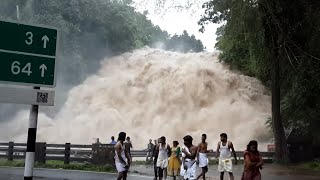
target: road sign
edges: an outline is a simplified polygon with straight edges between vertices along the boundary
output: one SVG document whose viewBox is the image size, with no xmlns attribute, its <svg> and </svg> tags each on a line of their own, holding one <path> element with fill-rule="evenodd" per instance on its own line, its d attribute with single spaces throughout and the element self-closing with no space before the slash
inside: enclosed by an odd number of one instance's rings
<svg viewBox="0 0 320 180">
<path fill-rule="evenodd" d="M 57 30 L 48 27 L 27 25 L 18 23 L 0 21 L 0 81 L 16 84 L 21 84 L 33 86 L 40 86 L 55 87 L 56 48 L 58 36 Z"/>
<path fill-rule="evenodd" d="M 29 104 L 36 105 L 49 106 L 53 106 L 54 104 L 54 100 L 55 92 L 53 91 L 44 90 L 32 89 L 19 88 L 9 87 L 0 87 L 0 102 L 4 103 L 8 103 Z"/>
<path fill-rule="evenodd" d="M 3 52 L 0 52 L 0 79 L 3 81 L 8 81 L 24 83 L 28 83 L 42 85 L 54 85 L 54 74 L 55 60 L 54 58 L 38 57 L 37 56 L 31 57 L 27 55 L 15 54 Z"/>
</svg>

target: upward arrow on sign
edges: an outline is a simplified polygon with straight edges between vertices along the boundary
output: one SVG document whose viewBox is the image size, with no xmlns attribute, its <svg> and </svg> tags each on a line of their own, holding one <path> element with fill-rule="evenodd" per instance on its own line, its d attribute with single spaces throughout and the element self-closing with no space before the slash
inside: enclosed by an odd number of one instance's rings
<svg viewBox="0 0 320 180">
<path fill-rule="evenodd" d="M 41 77 L 44 77 L 45 70 L 47 70 L 47 68 L 45 64 L 42 64 L 39 68 L 41 71 Z"/>
<path fill-rule="evenodd" d="M 43 48 L 46 48 L 47 42 L 49 42 L 49 40 L 48 36 L 44 35 L 42 38 L 43 43 L 44 41 Z"/>
</svg>

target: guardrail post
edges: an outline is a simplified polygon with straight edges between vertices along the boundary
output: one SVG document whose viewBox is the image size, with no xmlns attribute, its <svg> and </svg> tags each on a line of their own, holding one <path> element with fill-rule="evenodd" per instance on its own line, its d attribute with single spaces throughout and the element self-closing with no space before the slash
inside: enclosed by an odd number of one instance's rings
<svg viewBox="0 0 320 180">
<path fill-rule="evenodd" d="M 9 142 L 8 149 L 8 153 L 7 158 L 9 161 L 13 161 L 13 156 L 14 142 Z"/>
<path fill-rule="evenodd" d="M 70 162 L 70 156 L 71 144 L 69 143 L 65 143 L 65 151 L 64 160 L 64 164 L 69 164 Z"/>
<path fill-rule="evenodd" d="M 40 163 L 41 163 L 45 164 L 46 162 L 46 142 L 43 143 L 42 142 L 40 147 L 41 149 L 40 153 L 41 151 L 40 158 Z"/>
<path fill-rule="evenodd" d="M 36 143 L 35 156 L 35 161 L 39 163 L 43 163 L 43 165 L 46 161 L 46 143 L 44 142 L 38 142 Z"/>
</svg>

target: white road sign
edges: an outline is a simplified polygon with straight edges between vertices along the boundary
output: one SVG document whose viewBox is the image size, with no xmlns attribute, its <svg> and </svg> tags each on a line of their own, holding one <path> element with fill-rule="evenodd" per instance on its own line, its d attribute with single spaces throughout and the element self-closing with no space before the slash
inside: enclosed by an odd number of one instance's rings
<svg viewBox="0 0 320 180">
<path fill-rule="evenodd" d="M 54 106 L 54 101 L 55 93 L 56 92 L 47 90 L 29 89 L 24 88 L 8 87 L 0 87 L 0 102 L 3 103 L 27 104 L 35 105 L 48 106 Z"/>
</svg>

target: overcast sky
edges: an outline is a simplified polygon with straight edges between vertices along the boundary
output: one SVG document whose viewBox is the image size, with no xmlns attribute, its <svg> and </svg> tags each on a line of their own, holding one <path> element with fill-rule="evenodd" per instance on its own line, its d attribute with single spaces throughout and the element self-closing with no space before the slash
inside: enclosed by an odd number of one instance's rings
<svg viewBox="0 0 320 180">
<path fill-rule="evenodd" d="M 204 2 L 209 0 L 134 0 L 135 4 L 134 6 L 141 12 L 147 9 L 149 13 L 148 18 L 155 24 L 160 26 L 164 30 L 168 31 L 171 35 L 178 34 L 182 34 L 183 30 L 187 30 L 189 34 L 193 34 L 199 39 L 203 42 L 204 46 L 206 46 L 208 51 L 213 51 L 216 40 L 216 36 L 215 34 L 216 30 L 219 25 L 215 24 L 211 24 L 206 26 L 206 31 L 203 33 L 199 32 L 200 27 L 197 23 L 204 11 L 201 7 Z M 181 6 L 183 8 L 177 8 Z"/>
</svg>

